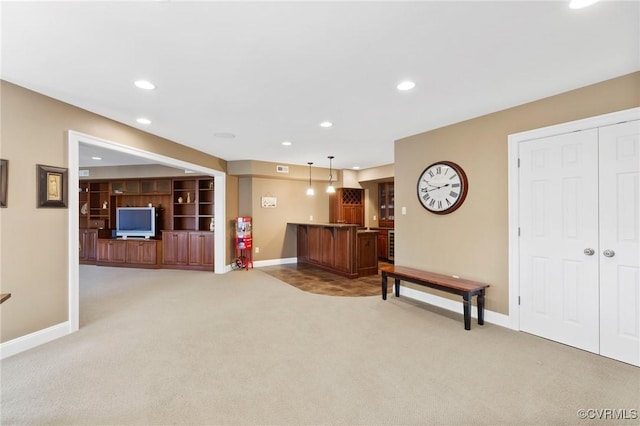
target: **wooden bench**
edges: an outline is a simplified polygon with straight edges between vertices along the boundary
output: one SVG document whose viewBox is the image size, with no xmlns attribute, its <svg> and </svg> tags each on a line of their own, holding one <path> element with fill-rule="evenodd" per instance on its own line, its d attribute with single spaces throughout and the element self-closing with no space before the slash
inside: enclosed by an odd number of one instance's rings
<svg viewBox="0 0 640 426">
<path fill-rule="evenodd" d="M 478 321 L 479 326 L 484 324 L 484 303 L 485 289 L 490 285 L 463 279 L 424 271 L 407 267 L 397 266 L 386 266 L 381 268 L 382 278 L 382 297 L 385 301 L 387 297 L 387 277 L 394 278 L 395 294 L 396 298 L 400 296 L 400 282 L 401 280 L 421 285 L 454 294 L 461 295 L 463 300 L 464 328 L 469 331 L 471 327 L 471 315 L 472 297 L 477 295 Z"/>
</svg>

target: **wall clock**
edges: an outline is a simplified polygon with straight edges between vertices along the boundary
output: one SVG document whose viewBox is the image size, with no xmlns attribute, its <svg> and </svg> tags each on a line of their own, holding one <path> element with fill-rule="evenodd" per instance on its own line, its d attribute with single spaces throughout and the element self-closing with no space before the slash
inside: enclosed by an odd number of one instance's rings
<svg viewBox="0 0 640 426">
<path fill-rule="evenodd" d="M 419 175 L 417 183 L 417 196 L 422 206 L 429 211 L 436 214 L 447 214 L 457 210 L 465 200 L 468 188 L 468 181 L 465 173 L 461 167 L 454 163 L 447 161 L 439 161 L 429 166 Z"/>
</svg>

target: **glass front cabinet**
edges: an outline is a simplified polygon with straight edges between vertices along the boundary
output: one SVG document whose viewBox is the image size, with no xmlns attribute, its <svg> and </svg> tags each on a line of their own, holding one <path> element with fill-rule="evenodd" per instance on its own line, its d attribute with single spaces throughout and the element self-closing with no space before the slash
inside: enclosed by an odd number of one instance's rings
<svg viewBox="0 0 640 426">
<path fill-rule="evenodd" d="M 395 215 L 394 210 L 394 182 L 378 183 L 378 203 L 379 221 L 378 223 L 380 227 L 388 227 L 393 228 Z"/>
</svg>

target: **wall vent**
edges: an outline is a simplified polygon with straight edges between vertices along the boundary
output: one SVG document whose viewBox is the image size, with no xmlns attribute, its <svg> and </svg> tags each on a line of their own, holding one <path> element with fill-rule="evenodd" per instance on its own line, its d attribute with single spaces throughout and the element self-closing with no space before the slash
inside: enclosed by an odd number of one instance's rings
<svg viewBox="0 0 640 426">
<path fill-rule="evenodd" d="M 289 173 L 289 166 L 277 165 L 276 170 L 279 173 Z"/>
<path fill-rule="evenodd" d="M 90 175 L 90 171 L 88 170 L 79 170 L 79 172 L 78 176 L 81 177 L 88 177 Z"/>
</svg>

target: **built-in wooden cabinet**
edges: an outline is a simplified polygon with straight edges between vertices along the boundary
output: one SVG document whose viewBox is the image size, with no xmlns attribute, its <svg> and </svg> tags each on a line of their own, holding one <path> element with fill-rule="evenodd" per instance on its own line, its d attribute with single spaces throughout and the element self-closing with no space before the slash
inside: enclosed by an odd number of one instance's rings
<svg viewBox="0 0 640 426">
<path fill-rule="evenodd" d="M 171 195 L 171 185 L 172 181 L 169 179 L 155 179 L 151 180 L 140 180 L 140 193 L 143 195 Z"/>
<path fill-rule="evenodd" d="M 189 232 L 189 265 L 196 266 L 200 266 L 204 268 L 213 268 L 214 258 L 214 236 L 213 232 Z"/>
<path fill-rule="evenodd" d="M 187 178 L 160 178 L 105 180 L 87 180 L 79 182 L 79 192 L 80 262 L 114 266 L 183 268 L 188 269 L 213 270 L 214 252 L 214 233 L 210 231 L 215 211 L 214 184 L 213 178 L 200 176 Z M 121 207 L 142 207 L 151 204 L 156 208 L 157 218 L 156 224 L 157 240 L 111 239 L 111 232 L 116 226 L 116 208 Z"/>
<path fill-rule="evenodd" d="M 214 216 L 214 190 L 212 178 L 198 178 L 194 179 L 173 179 L 173 230 L 182 230 L 209 231 L 211 228 L 211 222 Z"/>
<path fill-rule="evenodd" d="M 163 265 L 180 266 L 186 266 L 189 262 L 189 237 L 188 232 L 168 231 L 162 231 L 163 251 Z"/>
<path fill-rule="evenodd" d="M 338 188 L 335 193 L 329 196 L 329 222 L 333 223 L 356 224 L 364 227 L 364 190 L 353 188 Z"/>
<path fill-rule="evenodd" d="M 104 229 L 109 228 L 111 224 L 110 219 L 110 203 L 109 182 L 89 182 L 88 205 L 88 227 L 93 228 Z"/>
<path fill-rule="evenodd" d="M 157 265 L 157 255 L 158 243 L 154 240 L 147 240 L 143 241 L 137 240 L 126 240 L 126 263 L 130 264 L 153 265 L 153 266 Z"/>
<path fill-rule="evenodd" d="M 214 233 L 207 231 L 184 231 L 174 230 L 174 231 L 162 231 L 163 249 L 163 265 L 169 267 L 184 268 L 204 270 L 213 270 L 214 258 Z"/>
<path fill-rule="evenodd" d="M 388 256 L 388 230 L 378 229 L 378 258 L 386 260 Z"/>
<path fill-rule="evenodd" d="M 377 274 L 377 231 L 359 231 L 355 225 L 330 224 L 297 224 L 297 263 L 307 263 L 349 278 L 353 278 Z"/>
<path fill-rule="evenodd" d="M 134 267 L 155 268 L 159 267 L 158 254 L 161 248 L 161 242 L 156 240 L 118 239 L 104 239 L 100 238 L 97 242 L 97 264 L 105 266 L 121 266 Z"/>
<path fill-rule="evenodd" d="M 93 229 L 81 228 L 79 231 L 79 257 L 80 263 L 95 263 L 97 256 L 98 229 Z"/>
<path fill-rule="evenodd" d="M 126 262 L 126 240 L 108 239 L 99 239 L 97 246 L 97 263 L 122 264 Z"/>
<path fill-rule="evenodd" d="M 111 181 L 111 193 L 114 195 L 136 195 L 140 194 L 140 180 L 123 180 L 121 181 Z"/>
<path fill-rule="evenodd" d="M 378 183 L 378 223 L 380 227 L 394 228 L 395 210 L 394 182 Z"/>
</svg>

